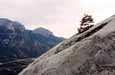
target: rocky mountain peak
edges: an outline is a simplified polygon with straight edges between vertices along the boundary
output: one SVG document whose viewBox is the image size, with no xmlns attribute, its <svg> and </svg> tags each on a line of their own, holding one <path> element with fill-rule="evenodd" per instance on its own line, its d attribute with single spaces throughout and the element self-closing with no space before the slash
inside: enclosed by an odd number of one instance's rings
<svg viewBox="0 0 115 75">
<path fill-rule="evenodd" d="M 22 31 L 26 30 L 25 29 L 24 25 L 23 25 L 18 22 L 14 21 L 4 18 L 0 18 L 0 27 L 4 29 L 4 28 L 9 30 L 13 32 L 18 31 L 22 32 Z"/>
<path fill-rule="evenodd" d="M 7 23 L 12 22 L 8 19 L 4 18 L 0 18 L 0 25 L 4 25 L 2 24 Z"/>
<path fill-rule="evenodd" d="M 54 35 L 53 34 L 53 33 L 47 29 L 41 27 L 36 29 L 35 28 L 34 33 L 38 33 L 43 35 L 47 37 L 48 36 Z"/>
</svg>

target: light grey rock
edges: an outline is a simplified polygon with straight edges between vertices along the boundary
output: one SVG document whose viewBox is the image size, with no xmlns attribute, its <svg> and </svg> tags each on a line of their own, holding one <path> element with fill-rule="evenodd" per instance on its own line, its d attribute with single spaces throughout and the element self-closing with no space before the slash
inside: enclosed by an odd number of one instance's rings
<svg viewBox="0 0 115 75">
<path fill-rule="evenodd" d="M 83 33 L 72 36 L 70 39 L 66 40 L 63 42 L 59 44 L 37 59 L 20 73 L 19 75 L 115 75 L 115 15 L 114 15 L 109 18 L 97 24 L 85 32 Z"/>
</svg>

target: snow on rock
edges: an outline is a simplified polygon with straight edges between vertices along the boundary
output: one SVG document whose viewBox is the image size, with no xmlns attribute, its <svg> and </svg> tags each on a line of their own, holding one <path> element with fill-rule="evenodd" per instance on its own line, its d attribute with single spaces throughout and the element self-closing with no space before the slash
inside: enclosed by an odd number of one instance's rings
<svg viewBox="0 0 115 75">
<path fill-rule="evenodd" d="M 83 33 L 74 35 L 74 36 L 69 39 L 68 39 L 63 42 L 59 44 L 37 59 L 20 73 L 19 75 L 115 75 L 115 14 L 107 19 L 97 24 L 88 30 Z"/>
</svg>

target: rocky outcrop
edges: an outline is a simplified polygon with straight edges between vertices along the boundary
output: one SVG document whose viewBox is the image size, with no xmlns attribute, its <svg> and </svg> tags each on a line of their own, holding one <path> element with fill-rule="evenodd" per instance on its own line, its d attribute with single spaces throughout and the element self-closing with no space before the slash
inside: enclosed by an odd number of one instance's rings
<svg viewBox="0 0 115 75">
<path fill-rule="evenodd" d="M 97 24 L 88 30 L 80 34 L 77 34 L 73 36 L 69 39 L 59 44 L 50 50 L 46 53 L 41 56 L 37 59 L 20 73 L 19 75 L 115 75 L 115 14 L 107 19 Z"/>
</svg>

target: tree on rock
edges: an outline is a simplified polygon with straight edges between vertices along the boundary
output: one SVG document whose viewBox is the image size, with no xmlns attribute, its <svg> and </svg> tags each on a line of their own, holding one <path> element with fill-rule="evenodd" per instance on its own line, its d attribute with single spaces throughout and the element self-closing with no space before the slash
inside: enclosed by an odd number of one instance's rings
<svg viewBox="0 0 115 75">
<path fill-rule="evenodd" d="M 81 33 L 87 30 L 93 26 L 94 21 L 92 17 L 92 15 L 85 14 L 83 18 L 81 20 L 80 28 L 78 29 L 78 33 Z"/>
</svg>

